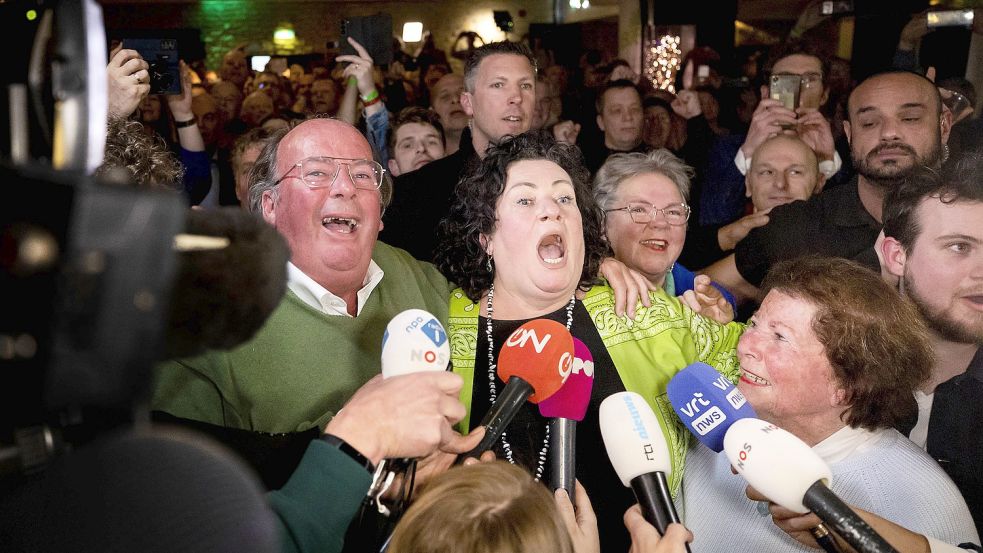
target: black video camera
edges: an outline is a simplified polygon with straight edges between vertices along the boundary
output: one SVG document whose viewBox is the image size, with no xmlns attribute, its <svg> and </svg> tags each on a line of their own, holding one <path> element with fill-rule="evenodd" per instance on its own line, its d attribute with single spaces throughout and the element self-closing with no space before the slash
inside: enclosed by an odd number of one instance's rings
<svg viewBox="0 0 983 553">
<path fill-rule="evenodd" d="M 150 76 L 150 94 L 159 94 L 178 95 L 182 93 L 178 52 L 176 39 L 170 38 L 162 38 L 160 39 L 124 39 L 123 44 L 124 48 L 136 50 L 150 66 L 148 71 Z"/>
</svg>

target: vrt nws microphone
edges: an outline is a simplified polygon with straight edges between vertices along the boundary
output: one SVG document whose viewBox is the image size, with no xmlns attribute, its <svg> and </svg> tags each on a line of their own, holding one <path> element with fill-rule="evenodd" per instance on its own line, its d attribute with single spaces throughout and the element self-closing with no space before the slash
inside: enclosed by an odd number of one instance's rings
<svg viewBox="0 0 983 553">
<path fill-rule="evenodd" d="M 690 432 L 702 443 L 715 452 L 723 451 L 725 434 L 734 422 L 743 418 L 755 418 L 756 414 L 741 392 L 730 381 L 711 366 L 701 362 L 696 362 L 684 368 L 671 379 L 667 386 L 667 395 L 676 413 Z"/>
<path fill-rule="evenodd" d="M 864 553 L 898 553 L 893 547 L 828 488 L 832 478 L 831 470 L 813 449 L 792 434 L 770 423 L 757 419 L 742 419 L 733 424 L 724 439 L 724 450 L 731 463 L 747 482 L 772 501 L 792 511 L 803 513 L 811 511 L 828 524 L 857 551 Z"/>
<path fill-rule="evenodd" d="M 667 385 L 667 395 L 676 413 L 690 431 L 699 441 L 712 450 L 718 453 L 724 449 L 724 437 L 731 426 L 736 421 L 747 418 L 756 418 L 756 414 L 739 389 L 712 367 L 704 363 L 696 362 L 681 370 Z M 821 525 L 810 530 L 819 545 L 828 553 L 839 553 L 839 549 L 826 529 Z"/>
<path fill-rule="evenodd" d="M 670 454 L 661 426 L 653 411 L 639 394 L 632 392 L 620 392 L 607 397 L 599 407 L 600 430 L 609 458 L 616 472 L 626 487 L 631 487 L 640 506 L 645 519 L 657 529 L 660 535 L 664 535 L 670 523 L 679 523 L 680 519 L 673 504 L 666 476 L 671 472 Z M 688 544 L 685 550 L 690 551 Z"/>
<path fill-rule="evenodd" d="M 478 457 L 494 445 L 526 400 L 537 403 L 551 396 L 560 389 L 571 369 L 574 355 L 573 339 L 566 327 L 555 321 L 544 319 L 536 319 L 522 325 L 508 337 L 499 354 L 497 373 L 499 378 L 507 383 L 479 424 L 486 427 L 485 434 L 478 446 L 460 458 Z"/>
<path fill-rule="evenodd" d="M 551 472 L 550 488 L 554 491 L 561 488 L 566 490 L 571 502 L 574 502 L 575 494 L 576 462 L 576 424 L 583 420 L 590 401 L 594 375 L 593 357 L 588 348 L 581 340 L 574 338 L 574 359 L 569 373 L 562 387 L 554 395 L 539 402 L 540 415 L 551 418 L 549 424 L 550 428 Z"/>
<path fill-rule="evenodd" d="M 382 340 L 381 367 L 384 378 L 424 371 L 442 371 L 447 369 L 450 351 L 446 331 L 434 315 L 422 309 L 410 309 L 397 314 L 388 324 Z"/>
</svg>

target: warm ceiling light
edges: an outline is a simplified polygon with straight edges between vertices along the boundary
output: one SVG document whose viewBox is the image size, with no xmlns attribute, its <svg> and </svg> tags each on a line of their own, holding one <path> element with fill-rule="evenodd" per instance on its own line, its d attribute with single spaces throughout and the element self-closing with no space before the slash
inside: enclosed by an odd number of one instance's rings
<svg viewBox="0 0 983 553">
<path fill-rule="evenodd" d="M 407 22 L 403 24 L 402 39 L 404 43 L 411 43 L 422 41 L 423 27 L 422 22 Z"/>
</svg>

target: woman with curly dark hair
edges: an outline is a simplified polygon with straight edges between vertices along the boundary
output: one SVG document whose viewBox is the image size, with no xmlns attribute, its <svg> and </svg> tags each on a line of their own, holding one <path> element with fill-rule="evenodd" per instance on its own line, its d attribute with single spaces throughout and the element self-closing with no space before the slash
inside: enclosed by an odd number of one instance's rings
<svg viewBox="0 0 983 553">
<path fill-rule="evenodd" d="M 497 378 L 495 360 L 506 338 L 518 327 L 531 319 L 544 318 L 560 322 L 592 352 L 593 365 L 585 364 L 585 373 L 594 377 L 588 412 L 578 427 L 577 475 L 596 505 L 603 551 L 628 550 L 629 541 L 621 516 L 635 500 L 615 474 L 602 447 L 598 419 L 599 402 L 614 392 L 629 390 L 641 394 L 661 419 L 675 466 L 669 479 L 674 491 L 679 489 L 686 439 L 665 398 L 665 386 L 674 374 L 694 361 L 705 361 L 736 380 L 735 347 L 742 328 L 739 324 L 723 325 L 701 317 L 662 290 L 651 294 L 652 306 L 638 310 L 634 321 L 615 315 L 614 292 L 594 278 L 607 251 L 600 211 L 587 188 L 588 176 L 578 150 L 536 132 L 501 141 L 458 184 L 450 211 L 440 227 L 437 263 L 444 275 L 461 286 L 450 298 L 449 334 L 453 369 L 465 379 L 462 400 L 469 410 L 461 429 L 474 428 L 505 384 Z M 526 403 L 493 449 L 499 457 L 527 467 L 538 478 L 548 478 L 549 441 L 546 420 L 534 405 Z"/>
</svg>

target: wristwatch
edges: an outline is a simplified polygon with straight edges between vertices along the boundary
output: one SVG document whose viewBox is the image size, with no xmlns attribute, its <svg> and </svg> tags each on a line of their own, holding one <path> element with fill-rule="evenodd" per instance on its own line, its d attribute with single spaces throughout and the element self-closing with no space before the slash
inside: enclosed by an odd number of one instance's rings
<svg viewBox="0 0 983 553">
<path fill-rule="evenodd" d="M 197 124 L 197 117 L 193 116 L 190 120 L 184 121 L 174 121 L 175 128 L 184 128 L 192 126 Z"/>
<path fill-rule="evenodd" d="M 319 437 L 324 442 L 337 448 L 351 458 L 358 464 L 366 469 L 369 473 L 374 475 L 376 468 L 374 464 L 366 457 L 352 446 L 342 439 L 334 435 L 325 433 Z"/>
</svg>

